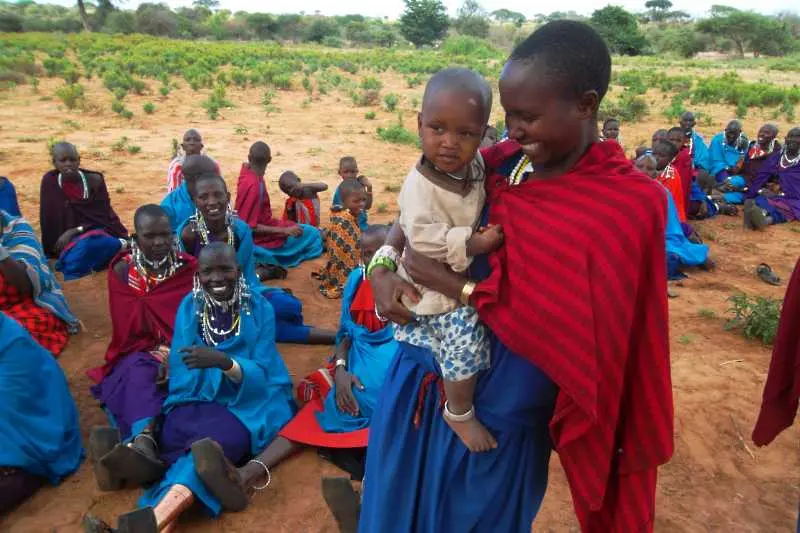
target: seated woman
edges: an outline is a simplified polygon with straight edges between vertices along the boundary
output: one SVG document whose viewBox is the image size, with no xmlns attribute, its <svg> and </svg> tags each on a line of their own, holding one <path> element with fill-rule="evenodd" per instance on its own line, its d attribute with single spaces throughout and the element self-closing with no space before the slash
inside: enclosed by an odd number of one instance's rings
<svg viewBox="0 0 800 533">
<path fill-rule="evenodd" d="M 328 189 L 328 185 L 324 183 L 302 183 L 299 177 L 292 171 L 286 171 L 279 177 L 279 187 L 288 197 L 285 204 L 283 219 L 300 224 L 306 224 L 318 227 L 320 223 L 321 208 L 318 194 Z"/>
<path fill-rule="evenodd" d="M 794 220 L 800 220 L 800 128 L 793 128 L 787 133 L 783 150 L 769 157 L 748 189 L 744 217 L 745 229 L 761 230 L 772 224 L 778 224 Z"/>
<path fill-rule="evenodd" d="M 204 155 L 192 155 L 185 158 L 182 169 L 183 173 L 183 181 L 176 189 L 166 195 L 160 204 L 167 214 L 172 230 L 176 231 L 196 210 L 192 197 L 195 179 L 199 176 L 206 174 L 218 176 L 220 175 L 216 162 Z"/>
<path fill-rule="evenodd" d="M 667 266 L 668 280 L 677 280 L 686 277 L 681 270 L 684 267 L 702 267 L 710 270 L 714 265 L 709 259 L 709 249 L 708 245 L 691 242 L 686 236 L 681 224 L 679 214 L 671 192 L 665 187 L 667 206 L 666 242 Z M 653 155 L 643 155 L 636 161 L 635 166 L 653 179 L 658 179 L 658 175 L 656 159 Z"/>
<path fill-rule="evenodd" d="M 4 313 L 0 313 L 0 395 L 3 399 L 0 405 L 0 516 L 28 498 L 44 483 L 56 484 L 79 468 L 83 455 L 77 408 L 70 393 L 65 375 L 53 357 L 30 336 L 26 330 Z"/>
<path fill-rule="evenodd" d="M 40 224 L 43 249 L 48 257 L 57 258 L 56 269 L 63 273 L 65 280 L 77 279 L 94 271 L 104 270 L 117 252 L 126 245 L 127 231 L 112 207 L 103 174 L 80 168 L 80 157 L 74 145 L 62 141 L 53 147 L 52 153 L 55 169 L 48 172 L 42 177 L 40 199 Z"/>
<path fill-rule="evenodd" d="M 214 496 L 215 479 L 204 482 L 197 473 L 205 458 L 205 453 L 195 454 L 196 449 L 220 447 L 227 461 L 238 464 L 265 448 L 294 413 L 291 378 L 275 346 L 275 321 L 271 307 L 263 298 L 252 292 L 239 268 L 233 248 L 225 243 L 213 243 L 202 249 L 198 262 L 198 285 L 183 301 L 176 316 L 175 332 L 169 356 L 169 392 L 162 408 L 163 421 L 155 431 L 149 428 L 138 435 L 130 445 L 119 444 L 100 461 L 116 482 L 127 481 L 143 485 L 154 483 L 139 500 L 140 509 L 119 517 L 119 532 L 157 532 L 167 527 L 196 500 L 214 517 L 229 503 Z M 108 531 L 108 527 L 97 519 L 86 517 L 86 531 Z M 256 462 L 253 471 L 261 468 Z"/>
<path fill-rule="evenodd" d="M 0 310 L 22 324 L 37 342 L 56 357 L 62 352 L 68 340 L 69 334 L 78 333 L 79 320 L 71 313 L 57 280 L 50 269 L 41 246 L 36 238 L 32 228 L 25 219 L 12 216 L 0 210 Z"/>
<path fill-rule="evenodd" d="M 741 174 L 745 156 L 745 151 L 748 145 L 747 138 L 743 135 L 741 124 L 737 119 L 729 122 L 724 131 L 714 136 L 711 141 L 708 152 L 709 174 L 715 178 L 718 184 L 724 183 L 730 178 Z"/>
<path fill-rule="evenodd" d="M 0 175 L 0 211 L 4 211 L 13 216 L 19 217 L 21 214 L 17 198 L 16 189 L 10 180 L 6 177 Z"/>
<path fill-rule="evenodd" d="M 179 188 L 184 180 L 185 174 L 185 161 L 187 157 L 201 155 L 204 147 L 201 135 L 196 129 L 188 129 L 183 136 L 181 146 L 182 153 L 179 153 L 170 163 L 167 175 L 167 189 L 169 193 Z M 213 162 L 216 174 L 220 173 L 219 165 L 212 159 L 207 158 Z"/>
<path fill-rule="evenodd" d="M 770 156 L 781 151 L 782 147 L 781 143 L 776 140 L 778 133 L 778 128 L 773 124 L 765 124 L 758 131 L 757 139 L 750 142 L 745 157 L 742 173 L 744 180 L 744 185 L 740 185 L 741 188 L 748 186 L 757 176 L 761 168 Z"/>
<path fill-rule="evenodd" d="M 157 384 L 159 371 L 168 356 L 176 313 L 182 300 L 192 289 L 196 262 L 192 256 L 177 253 L 167 216 L 159 206 L 150 204 L 140 207 L 134 215 L 135 234 L 132 239 L 131 250 L 122 253 L 112 260 L 108 278 L 109 303 L 112 325 L 112 338 L 105 356 L 105 365 L 89 370 L 88 374 L 95 384 L 91 389 L 92 395 L 101 402 L 115 428 L 94 428 L 90 439 L 90 456 L 96 460 L 106 454 L 120 438 L 127 440 L 131 434 L 139 434 L 159 414 L 166 392 Z M 95 474 L 101 489 L 108 490 L 116 487 L 110 486 L 107 473 L 95 463 Z"/>
<path fill-rule="evenodd" d="M 264 178 L 268 164 L 272 161 L 269 145 L 259 141 L 253 144 L 249 150 L 248 161 L 242 165 L 237 185 L 236 214 L 252 229 L 255 246 L 268 250 L 276 264 L 284 268 L 292 268 L 307 260 L 313 259 L 321 255 L 323 251 L 321 234 L 317 228 L 306 224 L 299 224 L 273 217 L 269 195 Z"/>
<path fill-rule="evenodd" d="M 226 242 L 236 250 L 237 260 L 248 283 L 266 297 L 275 309 L 277 325 L 277 342 L 309 344 L 333 344 L 335 340 L 335 333 L 306 326 L 303 322 L 302 303 L 296 298 L 284 290 L 261 286 L 256 270 L 256 263 L 263 264 L 268 263 L 272 260 L 265 249 L 254 246 L 251 229 L 230 210 L 230 196 L 223 178 L 211 174 L 204 174 L 195 179 L 194 185 L 196 213 L 185 222 L 178 230 L 182 249 L 197 257 L 202 248 L 213 241 Z"/>
</svg>

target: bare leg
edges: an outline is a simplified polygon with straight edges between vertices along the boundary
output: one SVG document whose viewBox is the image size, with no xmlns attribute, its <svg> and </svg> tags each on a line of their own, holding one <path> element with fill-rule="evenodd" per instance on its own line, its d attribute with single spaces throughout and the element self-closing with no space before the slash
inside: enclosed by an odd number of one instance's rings
<svg viewBox="0 0 800 533">
<path fill-rule="evenodd" d="M 335 331 L 320 329 L 311 326 L 307 343 L 311 345 L 334 345 L 336 340 L 337 335 Z"/>
<path fill-rule="evenodd" d="M 471 419 L 463 421 L 454 421 L 445 414 L 444 418 L 446 422 L 471 452 L 484 452 L 497 447 L 495 439 L 473 414 Z M 473 397 L 478 375 L 474 375 L 468 379 L 460 381 L 444 381 L 444 387 L 447 398 L 446 409 L 454 415 L 463 415 L 469 412 L 473 407 Z"/>
</svg>

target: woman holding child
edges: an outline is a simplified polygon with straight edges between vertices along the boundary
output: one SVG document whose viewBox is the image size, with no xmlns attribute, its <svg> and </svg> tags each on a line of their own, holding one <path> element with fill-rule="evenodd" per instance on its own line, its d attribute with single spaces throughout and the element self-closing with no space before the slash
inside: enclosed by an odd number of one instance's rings
<svg viewBox="0 0 800 533">
<path fill-rule="evenodd" d="M 392 364 L 372 421 L 360 532 L 455 531 L 529 532 L 544 495 L 551 447 L 558 451 L 569 481 L 579 522 L 585 532 L 653 531 L 656 471 L 672 454 L 672 405 L 666 320 L 665 201 L 662 187 L 634 169 L 617 144 L 597 142 L 596 115 L 610 78 L 610 55 L 600 36 L 586 24 L 560 20 L 541 27 L 514 50 L 500 77 L 500 92 L 511 139 L 483 152 L 487 197 L 482 226 L 502 225 L 506 243 L 490 256 L 477 256 L 466 277 L 407 247 L 402 264 L 416 283 L 472 306 L 489 329 L 490 365 L 478 374 L 473 407 L 466 413 L 451 413 L 461 421 L 477 417 L 496 443 L 489 452 L 470 453 L 441 415 L 446 400 L 439 387 L 441 371 L 430 349 L 405 342 Z M 402 325 L 414 318 L 403 303 L 420 299 L 417 289 L 392 272 L 405 239 L 396 225 L 387 242 L 396 249 L 377 253 L 370 272 L 379 313 Z M 420 135 L 440 135 L 454 151 L 470 142 L 469 130 L 458 115 L 449 116 Z M 424 104 L 420 126 L 431 109 Z"/>
</svg>

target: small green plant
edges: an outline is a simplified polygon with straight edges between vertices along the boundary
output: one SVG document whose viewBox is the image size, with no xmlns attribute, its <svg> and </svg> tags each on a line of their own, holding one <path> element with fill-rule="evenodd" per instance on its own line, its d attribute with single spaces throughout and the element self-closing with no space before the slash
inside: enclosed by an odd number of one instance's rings
<svg viewBox="0 0 800 533">
<path fill-rule="evenodd" d="M 120 186 L 115 188 L 115 192 L 118 194 L 122 194 L 126 191 L 125 190 L 123 186 Z"/>
<path fill-rule="evenodd" d="M 33 93 L 38 93 L 40 84 L 40 82 L 39 78 L 35 77 L 31 79 L 32 89 Z"/>
<path fill-rule="evenodd" d="M 420 98 L 417 96 L 413 96 L 411 99 L 411 106 L 413 110 L 418 110 L 420 105 Z"/>
<path fill-rule="evenodd" d="M 21 137 L 17 139 L 17 142 L 22 143 L 34 143 L 41 142 L 43 139 L 35 137 Z"/>
<path fill-rule="evenodd" d="M 390 93 L 385 95 L 383 99 L 384 104 L 388 112 L 395 112 L 396 108 L 400 101 L 400 97 L 394 93 Z"/>
<path fill-rule="evenodd" d="M 396 185 L 386 185 L 384 189 L 385 192 L 390 193 L 399 193 L 402 187 L 402 185 L 398 184 L 394 184 Z"/>
<path fill-rule="evenodd" d="M 746 294 L 741 293 L 728 298 L 732 305 L 728 312 L 734 316 L 727 321 L 726 330 L 740 330 L 746 338 L 759 340 L 765 345 L 771 345 L 775 339 L 779 322 L 781 307 L 781 300 L 759 296 L 752 298 Z"/>
<path fill-rule="evenodd" d="M 249 132 L 248 128 L 247 128 L 243 126 L 238 126 L 234 128 L 234 134 L 240 136 L 247 136 Z"/>
<path fill-rule="evenodd" d="M 376 210 L 377 213 L 382 214 L 388 212 L 389 205 L 385 202 L 382 202 L 377 205 Z"/>
<path fill-rule="evenodd" d="M 129 154 L 133 155 L 137 154 L 141 152 L 141 147 L 136 145 L 130 145 L 126 147 Z"/>
<path fill-rule="evenodd" d="M 717 318 L 717 313 L 713 310 L 705 308 L 703 308 L 698 311 L 698 317 L 706 319 L 713 319 Z"/>
<path fill-rule="evenodd" d="M 168 85 L 162 85 L 159 89 L 160 94 L 164 97 L 167 97 L 170 93 L 170 89 Z"/>
<path fill-rule="evenodd" d="M 147 114 L 152 114 L 155 112 L 156 108 L 155 104 L 152 103 L 152 102 L 148 102 L 143 105 L 143 111 Z"/>
<path fill-rule="evenodd" d="M 275 90 L 266 90 L 262 95 L 261 102 L 263 107 L 267 108 L 272 105 L 275 95 Z"/>
<path fill-rule="evenodd" d="M 679 337 L 677 342 L 682 345 L 687 345 L 692 343 L 693 342 L 693 338 L 689 335 L 681 335 L 683 336 Z"/>
<path fill-rule="evenodd" d="M 380 91 L 383 87 L 383 83 L 377 78 L 373 76 L 367 76 L 362 79 L 360 84 L 360 88 L 366 91 L 371 90 Z"/>
<path fill-rule="evenodd" d="M 127 136 L 123 136 L 111 145 L 111 149 L 115 152 L 122 152 L 126 150 L 128 145 L 129 140 Z"/>
<path fill-rule="evenodd" d="M 365 119 L 369 120 L 373 120 L 376 118 L 376 114 L 374 111 L 370 111 L 366 113 L 365 114 Z"/>
<path fill-rule="evenodd" d="M 233 103 L 226 99 L 226 92 L 225 85 L 218 83 L 214 88 L 208 98 L 202 102 L 202 106 L 207 112 L 210 119 L 215 120 L 219 117 L 219 113 L 220 109 L 233 107 Z"/>
<path fill-rule="evenodd" d="M 81 126 L 78 122 L 68 119 L 63 121 L 64 126 L 76 130 L 81 128 Z"/>
<path fill-rule="evenodd" d="M 311 80 L 307 76 L 303 78 L 302 82 L 302 86 L 305 91 L 310 95 L 313 93 L 313 86 Z"/>
<path fill-rule="evenodd" d="M 82 84 L 74 83 L 76 84 L 68 84 L 61 87 L 56 91 L 56 95 L 66 107 L 70 110 L 83 108 L 85 104 L 85 90 Z"/>
<path fill-rule="evenodd" d="M 396 144 L 419 145 L 419 139 L 418 135 L 404 127 L 401 116 L 398 116 L 398 122 L 388 127 L 384 128 L 381 127 L 377 128 L 377 134 L 383 141 Z"/>
</svg>

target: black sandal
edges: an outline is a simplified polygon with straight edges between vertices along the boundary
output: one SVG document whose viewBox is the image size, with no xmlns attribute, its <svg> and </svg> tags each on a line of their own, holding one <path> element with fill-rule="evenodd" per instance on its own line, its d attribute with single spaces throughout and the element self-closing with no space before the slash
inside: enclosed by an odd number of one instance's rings
<svg viewBox="0 0 800 533">
<path fill-rule="evenodd" d="M 114 449 L 114 447 L 120 443 L 120 435 L 118 429 L 108 426 L 94 427 L 90 434 L 89 444 L 88 449 L 92 464 L 94 475 L 99 489 L 103 491 L 112 491 L 122 489 L 123 483 L 119 480 L 114 478 L 106 467 L 101 464 L 100 460 Z"/>
<path fill-rule="evenodd" d="M 771 285 L 775 286 L 779 286 L 781 283 L 780 277 L 776 275 L 772 269 L 769 265 L 765 263 L 761 263 L 757 268 L 756 272 L 759 278 L 765 282 Z"/>
<path fill-rule="evenodd" d="M 357 494 L 352 487 L 351 481 L 343 477 L 323 477 L 321 481 L 323 496 L 328 507 L 334 516 L 338 525 L 340 533 L 356 533 L 358 529 L 360 510 L 360 502 Z"/>
<path fill-rule="evenodd" d="M 117 444 L 113 450 L 100 459 L 100 465 L 106 468 L 114 482 L 123 483 L 129 483 L 139 486 L 144 486 L 152 484 L 162 478 L 167 469 L 162 461 L 149 457 L 144 453 L 131 446 L 123 444 Z"/>
<path fill-rule="evenodd" d="M 205 438 L 192 444 L 191 449 L 195 470 L 198 476 L 209 490 L 220 502 L 224 510 L 231 512 L 243 511 L 249 504 L 249 499 L 247 493 L 237 469 L 225 456 L 223 450 L 216 442 L 209 438 Z"/>
<path fill-rule="evenodd" d="M 159 533 L 159 529 L 153 509 L 154 508 L 148 506 L 122 515 L 118 519 L 117 528 L 116 533 Z"/>
</svg>

